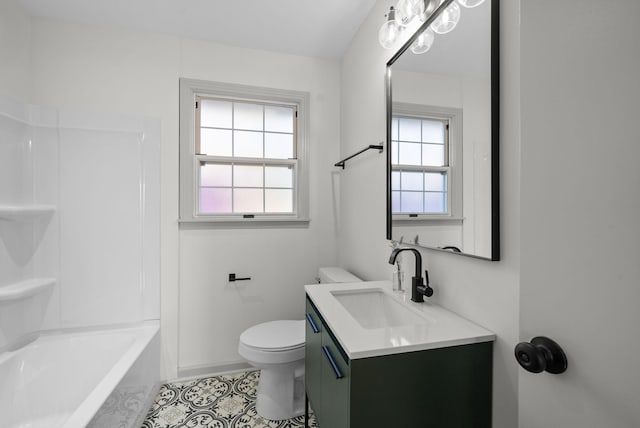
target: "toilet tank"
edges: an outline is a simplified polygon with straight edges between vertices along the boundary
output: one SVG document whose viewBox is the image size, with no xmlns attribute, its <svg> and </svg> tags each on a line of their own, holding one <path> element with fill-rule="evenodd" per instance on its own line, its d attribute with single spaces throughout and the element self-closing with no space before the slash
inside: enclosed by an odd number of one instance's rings
<svg viewBox="0 0 640 428">
<path fill-rule="evenodd" d="M 319 283 L 338 283 L 355 282 L 359 282 L 362 280 L 349 272 L 341 268 L 337 267 L 323 267 L 318 270 Z"/>
</svg>

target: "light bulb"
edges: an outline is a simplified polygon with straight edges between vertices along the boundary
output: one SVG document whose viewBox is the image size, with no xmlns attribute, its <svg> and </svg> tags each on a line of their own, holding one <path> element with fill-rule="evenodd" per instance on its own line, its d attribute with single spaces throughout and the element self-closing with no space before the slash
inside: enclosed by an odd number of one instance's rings
<svg viewBox="0 0 640 428">
<path fill-rule="evenodd" d="M 425 5 L 424 0 L 399 0 L 399 1 L 396 7 L 396 20 L 402 25 L 406 26 L 415 18 L 417 18 L 424 22 L 425 18 Z"/>
<path fill-rule="evenodd" d="M 435 37 L 434 31 L 429 28 L 421 33 L 411 45 L 410 50 L 415 54 L 421 54 L 427 52 L 431 47 L 434 41 Z"/>
<path fill-rule="evenodd" d="M 457 3 L 453 2 L 436 18 L 430 27 L 433 31 L 439 34 L 444 34 L 449 32 L 453 30 L 459 22 L 461 13 L 460 7 Z"/>
<path fill-rule="evenodd" d="M 402 29 L 398 22 L 395 18 L 395 9 L 391 5 L 389 12 L 387 21 L 382 25 L 379 31 L 379 42 L 382 47 L 386 49 L 392 48 L 398 37 Z"/>
<path fill-rule="evenodd" d="M 486 0 L 457 0 L 459 4 L 467 8 L 473 8 L 482 4 Z"/>
</svg>

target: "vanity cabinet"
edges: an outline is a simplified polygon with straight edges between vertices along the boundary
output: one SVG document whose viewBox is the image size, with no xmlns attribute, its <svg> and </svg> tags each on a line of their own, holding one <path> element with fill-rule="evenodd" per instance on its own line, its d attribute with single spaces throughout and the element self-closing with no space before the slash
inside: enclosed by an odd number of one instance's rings
<svg viewBox="0 0 640 428">
<path fill-rule="evenodd" d="M 306 315 L 307 319 L 306 330 L 305 357 L 305 379 L 307 396 L 312 405 L 318 420 L 322 419 L 322 427 L 349 428 L 349 419 L 350 361 L 327 326 L 312 302 L 307 297 Z"/>
<path fill-rule="evenodd" d="M 350 359 L 309 297 L 306 302 L 307 325 L 306 330 L 306 392 L 317 419 L 319 428 L 371 428 L 375 427 L 432 428 L 491 428 L 492 384 L 492 342 L 486 342 L 362 358 Z"/>
</svg>

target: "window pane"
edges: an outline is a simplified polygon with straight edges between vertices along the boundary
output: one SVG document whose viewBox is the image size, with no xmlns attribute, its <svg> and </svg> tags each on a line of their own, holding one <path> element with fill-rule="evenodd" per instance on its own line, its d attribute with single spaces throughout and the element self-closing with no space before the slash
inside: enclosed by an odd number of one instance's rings
<svg viewBox="0 0 640 428">
<path fill-rule="evenodd" d="M 423 212 L 423 192 L 401 192 L 401 212 L 410 212 L 414 213 L 419 212 Z"/>
<path fill-rule="evenodd" d="M 293 134 L 282 134 L 264 133 L 265 141 L 265 158 L 288 159 L 293 158 Z"/>
<path fill-rule="evenodd" d="M 212 156 L 232 156 L 232 145 L 231 130 L 224 130 L 201 128 L 200 153 Z"/>
<path fill-rule="evenodd" d="M 401 177 L 401 190 L 410 190 L 423 191 L 423 174 L 420 172 L 402 172 Z"/>
<path fill-rule="evenodd" d="M 209 164 L 202 164 L 200 171 L 200 182 L 201 186 L 230 187 L 232 183 L 231 174 L 232 169 L 231 165 Z"/>
<path fill-rule="evenodd" d="M 265 189 L 265 212 L 275 213 L 276 212 L 287 212 L 289 213 L 293 211 L 293 191 L 290 189 Z"/>
<path fill-rule="evenodd" d="M 391 139 L 395 141 L 399 140 L 398 139 L 398 119 L 394 117 L 393 119 L 392 117 L 391 128 Z"/>
<path fill-rule="evenodd" d="M 233 171 L 234 187 L 263 187 L 263 166 L 235 165 Z"/>
<path fill-rule="evenodd" d="M 282 163 L 282 159 L 296 159 L 297 143 L 295 136 L 297 117 L 295 105 L 272 104 L 241 99 L 235 100 L 199 98 L 198 113 L 198 154 L 211 157 L 206 159 L 196 157 L 198 209 L 198 213 L 205 214 L 281 213 L 293 214 L 297 205 L 297 164 L 293 162 Z"/>
<path fill-rule="evenodd" d="M 446 190 L 446 174 L 442 173 L 425 173 L 425 190 L 430 191 L 437 191 L 442 192 Z"/>
<path fill-rule="evenodd" d="M 262 139 L 263 135 L 261 132 L 241 131 L 234 131 L 234 151 L 233 155 L 239 157 L 256 157 L 263 158 L 263 148 Z"/>
<path fill-rule="evenodd" d="M 430 120 L 422 120 L 422 141 L 431 143 L 440 144 L 444 144 L 444 123 L 440 121 Z"/>
<path fill-rule="evenodd" d="M 234 129 L 255 130 L 263 131 L 263 106 L 254 104 L 242 103 L 234 103 Z"/>
<path fill-rule="evenodd" d="M 232 103 L 228 101 L 223 101 L 202 99 L 200 102 L 201 104 L 201 126 L 205 127 L 232 128 Z"/>
<path fill-rule="evenodd" d="M 233 211 L 240 213 L 248 213 L 263 212 L 263 189 L 234 189 L 233 192 L 234 197 L 233 202 Z"/>
<path fill-rule="evenodd" d="M 422 165 L 427 166 L 444 166 L 444 145 L 423 144 L 422 151 Z"/>
<path fill-rule="evenodd" d="M 221 213 L 232 213 L 232 202 L 231 189 L 217 188 L 200 188 L 200 201 L 199 212 L 204 214 Z"/>
<path fill-rule="evenodd" d="M 265 167 L 265 187 L 293 188 L 293 169 L 290 167 Z"/>
<path fill-rule="evenodd" d="M 445 194 L 443 193 L 436 192 L 432 193 L 425 193 L 425 200 L 426 208 L 425 212 L 432 213 L 446 213 L 446 207 Z"/>
<path fill-rule="evenodd" d="M 400 172 L 398 171 L 392 171 L 391 179 L 392 183 L 391 185 L 392 189 L 400 189 Z"/>
<path fill-rule="evenodd" d="M 399 141 L 406 141 L 421 142 L 421 119 L 417 119 L 399 118 Z"/>
<path fill-rule="evenodd" d="M 391 208 L 393 213 L 400 212 L 400 192 L 398 191 L 393 191 L 392 194 L 391 202 L 392 208 Z"/>
<path fill-rule="evenodd" d="M 399 143 L 396 141 L 392 141 L 391 144 L 391 163 L 396 166 L 399 162 L 398 161 L 398 153 Z"/>
<path fill-rule="evenodd" d="M 285 107 L 265 106 L 265 131 L 293 133 L 294 108 L 290 107 Z"/>
<path fill-rule="evenodd" d="M 399 145 L 399 164 L 406 165 L 421 165 L 421 144 L 413 143 L 402 143 L 402 141 Z"/>
</svg>

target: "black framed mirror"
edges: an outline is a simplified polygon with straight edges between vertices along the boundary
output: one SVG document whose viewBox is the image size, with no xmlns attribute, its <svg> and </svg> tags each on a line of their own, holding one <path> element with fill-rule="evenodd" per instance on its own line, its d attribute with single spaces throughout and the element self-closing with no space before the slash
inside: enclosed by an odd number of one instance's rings
<svg viewBox="0 0 640 428">
<path fill-rule="evenodd" d="M 425 0 L 425 10 L 435 10 L 431 15 L 421 17 L 424 21 L 418 29 L 388 62 L 386 75 L 387 133 L 387 239 L 400 243 L 489 260 L 500 260 L 499 208 L 499 0 Z M 459 18 L 453 29 L 443 34 L 436 26 L 456 14 Z"/>
</svg>

